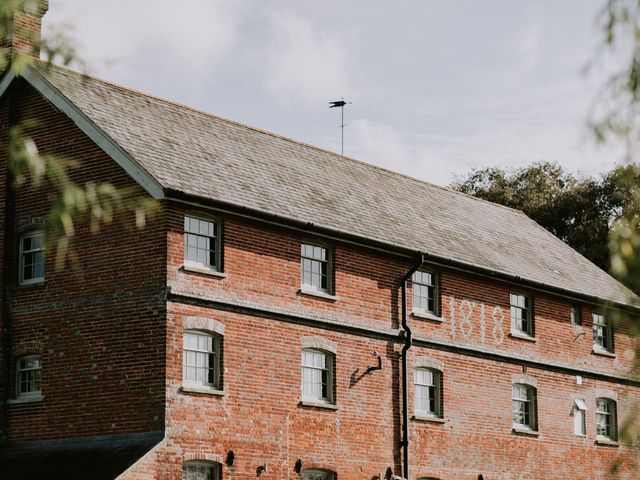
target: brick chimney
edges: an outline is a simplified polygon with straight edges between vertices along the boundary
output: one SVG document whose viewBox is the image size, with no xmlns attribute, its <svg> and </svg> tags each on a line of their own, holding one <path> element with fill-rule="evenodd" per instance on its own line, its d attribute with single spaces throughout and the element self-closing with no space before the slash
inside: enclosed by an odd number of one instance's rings
<svg viewBox="0 0 640 480">
<path fill-rule="evenodd" d="M 41 27 L 42 18 L 48 9 L 48 0 L 22 0 L 21 7 L 14 12 L 12 18 L 8 20 L 7 24 L 0 26 L 0 51 L 4 54 L 8 48 L 12 56 L 18 53 L 39 57 L 40 51 Z"/>
</svg>

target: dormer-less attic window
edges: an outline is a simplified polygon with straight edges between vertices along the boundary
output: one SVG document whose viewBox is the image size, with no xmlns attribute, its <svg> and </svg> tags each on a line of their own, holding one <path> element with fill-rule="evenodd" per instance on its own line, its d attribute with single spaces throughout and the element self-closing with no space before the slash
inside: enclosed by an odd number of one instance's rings
<svg viewBox="0 0 640 480">
<path fill-rule="evenodd" d="M 199 218 L 192 216 L 185 216 L 184 231 L 184 245 L 185 249 L 184 253 L 186 266 L 213 271 L 220 271 L 220 225 L 218 221 L 211 219 Z"/>
</svg>

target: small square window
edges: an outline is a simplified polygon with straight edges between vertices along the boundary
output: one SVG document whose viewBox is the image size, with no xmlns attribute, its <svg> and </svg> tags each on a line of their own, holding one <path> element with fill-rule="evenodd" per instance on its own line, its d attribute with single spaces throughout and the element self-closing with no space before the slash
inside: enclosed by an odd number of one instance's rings
<svg viewBox="0 0 640 480">
<path fill-rule="evenodd" d="M 302 393 L 303 400 L 332 404 L 334 403 L 333 390 L 333 374 L 334 370 L 333 359 L 333 355 L 320 350 L 310 349 L 304 349 L 302 352 Z"/>
<path fill-rule="evenodd" d="M 536 430 L 536 389 L 531 386 L 523 384 L 514 384 L 512 389 L 513 427 L 523 429 Z"/>
<path fill-rule="evenodd" d="M 512 331 L 523 333 L 530 336 L 533 336 L 533 325 L 531 307 L 531 300 L 529 296 L 517 293 L 511 293 L 510 296 L 511 324 Z"/>
<path fill-rule="evenodd" d="M 188 386 L 199 386 L 214 389 L 221 389 L 220 375 L 221 353 L 221 342 L 218 336 L 198 331 L 185 331 L 183 338 L 183 383 Z"/>
<path fill-rule="evenodd" d="M 433 369 L 425 368 L 416 368 L 414 372 L 414 409 L 417 414 L 438 417 L 442 417 L 441 398 L 441 372 Z"/>
<path fill-rule="evenodd" d="M 183 463 L 182 474 L 182 480 L 218 480 L 220 477 L 220 473 L 219 464 L 211 462 L 197 461 L 188 461 Z"/>
<path fill-rule="evenodd" d="M 438 311 L 437 276 L 435 273 L 427 271 L 418 271 L 414 273 L 412 283 L 412 290 L 413 310 L 417 312 L 430 313 L 436 316 Z"/>
<path fill-rule="evenodd" d="M 209 219 L 205 219 L 189 216 L 185 216 L 184 233 L 184 259 L 185 265 L 217 271 L 220 271 L 220 227 L 219 222 Z"/>
<path fill-rule="evenodd" d="M 329 293 L 331 288 L 330 281 L 331 274 L 330 269 L 330 262 L 328 249 L 322 246 L 307 244 L 301 244 L 301 280 L 302 286 L 308 289 Z"/>
<path fill-rule="evenodd" d="M 592 313 L 593 329 L 593 345 L 595 350 L 603 350 L 609 352 L 614 352 L 613 331 L 610 318 L 602 314 L 596 313 Z"/>
<path fill-rule="evenodd" d="M 581 308 L 579 304 L 572 304 L 570 308 L 570 320 L 573 325 L 580 326 L 582 325 L 582 315 Z"/>
<path fill-rule="evenodd" d="M 587 408 L 586 403 L 583 399 L 574 399 L 573 415 L 574 425 L 574 434 L 578 436 L 586 436 L 586 412 Z"/>
<path fill-rule="evenodd" d="M 17 360 L 16 369 L 16 398 L 20 398 L 37 397 L 41 395 L 41 371 L 42 367 L 41 362 L 41 357 L 38 355 L 29 355 L 21 358 Z"/>
<path fill-rule="evenodd" d="M 23 235 L 20 240 L 19 249 L 19 283 L 22 285 L 37 283 L 44 281 L 45 270 L 45 246 L 44 233 L 40 231 L 36 231 Z"/>
</svg>

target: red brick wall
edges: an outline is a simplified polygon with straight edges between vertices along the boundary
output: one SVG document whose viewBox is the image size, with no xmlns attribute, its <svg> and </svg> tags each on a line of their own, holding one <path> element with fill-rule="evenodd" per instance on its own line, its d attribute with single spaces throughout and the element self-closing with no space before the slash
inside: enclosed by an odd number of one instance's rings
<svg viewBox="0 0 640 480">
<path fill-rule="evenodd" d="M 159 213 L 143 230 L 136 229 L 132 214 L 123 212 L 96 234 L 91 234 L 85 223 L 79 225 L 70 247 L 64 269 L 55 271 L 53 251 L 48 254 L 46 264 L 46 281 L 43 285 L 17 286 L 17 239 L 13 231 L 8 242 L 13 250 L 13 264 L 6 267 L 11 271 L 12 320 L 12 342 L 15 355 L 39 352 L 42 356 L 42 391 L 45 398 L 42 402 L 9 406 L 9 439 L 15 441 L 163 430 L 164 325 L 165 241 L 163 214 Z M 140 190 L 122 169 L 109 158 L 68 119 L 24 84 L 13 93 L 13 100 L 19 105 L 20 121 L 31 119 L 38 121 L 30 133 L 42 154 L 61 156 L 78 163 L 72 170 L 73 180 L 81 185 L 88 181 L 110 183 L 118 187 L 132 188 L 140 195 Z M 18 189 L 15 204 L 15 223 L 20 224 L 34 218 L 47 218 L 51 203 L 45 186 L 39 190 L 24 185 Z M 15 394 L 15 371 L 12 367 L 9 379 L 11 395 Z"/>
</svg>

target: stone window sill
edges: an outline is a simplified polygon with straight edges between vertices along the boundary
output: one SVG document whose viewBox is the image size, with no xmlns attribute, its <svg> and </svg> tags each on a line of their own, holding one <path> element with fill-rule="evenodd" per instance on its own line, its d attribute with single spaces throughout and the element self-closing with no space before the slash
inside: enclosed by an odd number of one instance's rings
<svg viewBox="0 0 640 480">
<path fill-rule="evenodd" d="M 27 283 L 18 283 L 16 287 L 18 289 L 26 289 L 33 288 L 42 287 L 46 286 L 46 281 L 47 280 L 43 279 L 42 280 L 26 282 Z"/>
<path fill-rule="evenodd" d="M 519 339 L 531 342 L 537 342 L 537 338 L 529 335 L 525 333 L 519 331 L 515 331 L 513 329 L 509 334 L 510 337 Z"/>
<path fill-rule="evenodd" d="M 597 438 L 595 443 L 598 445 L 608 446 L 615 447 L 619 447 L 620 445 L 621 444 L 617 441 L 609 439 L 603 438 Z"/>
<path fill-rule="evenodd" d="M 182 385 L 178 390 L 179 393 L 184 394 L 199 394 L 213 396 L 223 396 L 227 393 L 223 390 L 198 386 Z"/>
<path fill-rule="evenodd" d="M 195 273 L 205 275 L 218 278 L 226 278 L 228 274 L 221 272 L 203 267 L 196 266 L 190 265 L 184 265 L 179 269 L 184 272 Z"/>
<path fill-rule="evenodd" d="M 415 310 L 411 312 L 412 316 L 418 319 L 430 320 L 431 321 L 438 322 L 442 323 L 444 320 L 444 318 L 429 312 L 419 310 Z"/>
<path fill-rule="evenodd" d="M 340 408 L 335 404 L 325 403 L 315 401 L 307 400 L 300 400 L 298 405 L 304 407 L 318 408 L 336 411 Z"/>
<path fill-rule="evenodd" d="M 44 396 L 40 395 L 39 396 L 35 396 L 27 397 L 12 399 L 7 400 L 7 405 L 18 405 L 25 404 L 38 403 L 44 401 Z"/>
<path fill-rule="evenodd" d="M 443 424 L 448 422 L 449 421 L 443 418 L 431 415 L 425 414 L 416 414 L 414 415 L 413 415 L 412 419 L 416 421 L 434 423 Z"/>
<path fill-rule="evenodd" d="M 513 427 L 512 430 L 513 433 L 519 435 L 535 437 L 539 437 L 540 434 L 537 430 L 533 430 L 521 427 Z"/>
<path fill-rule="evenodd" d="M 301 287 L 298 293 L 300 295 L 311 296 L 324 299 L 329 300 L 334 302 L 338 300 L 338 297 L 322 291 Z"/>
<path fill-rule="evenodd" d="M 617 354 L 603 349 L 597 348 L 594 347 L 592 351 L 593 354 L 607 357 L 612 358 L 617 358 Z"/>
</svg>

